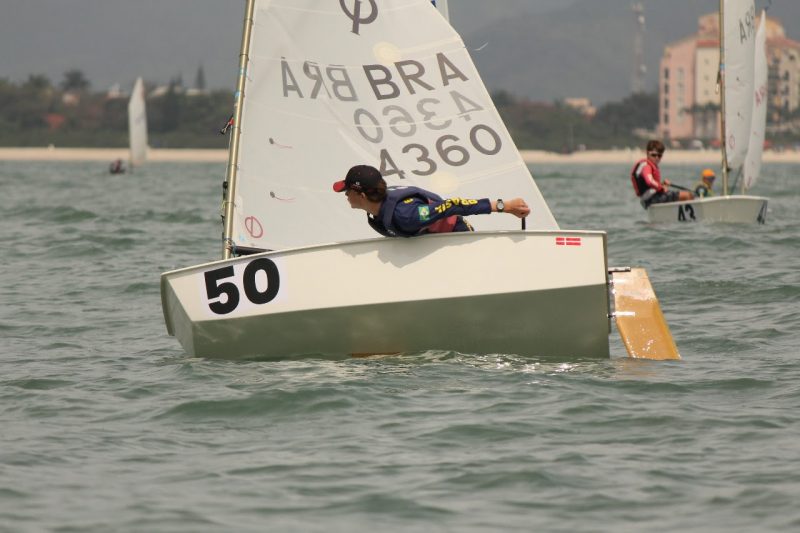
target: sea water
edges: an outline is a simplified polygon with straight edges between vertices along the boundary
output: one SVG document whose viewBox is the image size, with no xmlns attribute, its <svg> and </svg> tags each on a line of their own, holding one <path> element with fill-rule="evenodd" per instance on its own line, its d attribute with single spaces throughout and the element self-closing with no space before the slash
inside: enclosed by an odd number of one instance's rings
<svg viewBox="0 0 800 533">
<path fill-rule="evenodd" d="M 650 224 L 632 194 L 627 165 L 535 165 L 531 170 L 562 228 L 608 231 L 609 266 L 645 266 L 683 358 L 679 363 L 629 360 L 615 330 L 610 336 L 612 358 L 547 360 L 502 353 L 476 354 L 435 351 L 365 359 L 233 362 L 189 357 L 165 330 L 159 295 L 159 273 L 219 258 L 222 164 L 151 163 L 131 174 L 110 176 L 103 163 L 0 162 L 0 262 L 0 531 L 326 531 L 638 531 L 800 531 L 800 165 L 767 165 L 753 193 L 771 198 L 766 225 Z M 675 184 L 693 185 L 701 167 L 667 165 L 664 172 Z"/>
</svg>

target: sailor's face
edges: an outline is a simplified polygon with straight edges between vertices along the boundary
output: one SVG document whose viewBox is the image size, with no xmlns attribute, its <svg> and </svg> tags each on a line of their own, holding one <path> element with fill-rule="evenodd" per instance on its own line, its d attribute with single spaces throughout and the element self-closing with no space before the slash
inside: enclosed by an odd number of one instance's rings
<svg viewBox="0 0 800 533">
<path fill-rule="evenodd" d="M 652 162 L 656 164 L 657 167 L 660 163 L 663 157 L 663 152 L 655 150 L 648 152 L 648 159 Z"/>
<path fill-rule="evenodd" d="M 366 200 L 366 195 L 362 193 L 356 191 L 352 189 L 346 189 L 345 195 L 352 209 L 364 209 L 365 204 Z"/>
</svg>

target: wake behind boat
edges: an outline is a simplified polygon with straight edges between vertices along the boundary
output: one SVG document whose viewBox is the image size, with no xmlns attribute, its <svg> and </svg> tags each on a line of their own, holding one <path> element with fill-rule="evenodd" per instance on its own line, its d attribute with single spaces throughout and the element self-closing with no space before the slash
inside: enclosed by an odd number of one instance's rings
<svg viewBox="0 0 800 533">
<path fill-rule="evenodd" d="M 605 233 L 560 230 L 499 116 L 458 34 L 427 0 L 339 3 L 320 0 L 293 0 L 291 4 L 266 0 L 247 0 L 239 77 L 225 189 L 223 260 L 162 274 L 162 301 L 168 333 L 176 336 L 187 353 L 215 357 L 293 357 L 308 354 L 374 354 L 436 349 L 483 353 L 608 357 L 611 307 Z M 376 166 L 390 185 L 415 185 L 452 198 L 524 197 L 533 211 L 523 232 L 512 217 L 486 216 L 473 221 L 480 231 L 419 236 L 409 239 L 380 237 L 331 190 L 330 184 L 360 162 Z M 660 358 L 678 358 L 677 350 L 667 350 Z"/>
</svg>

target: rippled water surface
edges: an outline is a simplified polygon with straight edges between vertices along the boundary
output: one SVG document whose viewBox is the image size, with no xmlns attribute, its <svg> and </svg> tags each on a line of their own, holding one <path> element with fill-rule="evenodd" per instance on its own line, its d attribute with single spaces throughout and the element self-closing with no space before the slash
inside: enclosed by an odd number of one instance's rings
<svg viewBox="0 0 800 533">
<path fill-rule="evenodd" d="M 416 353 L 366 359 L 235 362 L 189 358 L 165 331 L 159 297 L 159 273 L 219 257 L 222 164 L 151 164 L 133 175 L 109 176 L 103 163 L 0 162 L 2 263 L 0 289 L 0 531 L 494 531 L 800 531 L 800 214 L 800 165 L 767 165 L 753 193 L 771 198 L 767 225 L 651 225 L 631 194 L 627 165 L 586 166 L 538 165 L 532 171 L 562 228 L 607 230 L 610 265 L 646 267 L 684 359 L 679 362 L 629 361 L 615 331 L 610 338 L 613 358 L 552 361 L 507 354 Z M 674 182 L 691 185 L 701 168 L 668 165 L 664 173 Z"/>
</svg>

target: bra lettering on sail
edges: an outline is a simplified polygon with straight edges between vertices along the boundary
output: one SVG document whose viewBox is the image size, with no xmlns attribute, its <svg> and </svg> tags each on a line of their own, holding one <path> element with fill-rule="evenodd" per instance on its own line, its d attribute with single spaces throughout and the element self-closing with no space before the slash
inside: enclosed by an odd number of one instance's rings
<svg viewBox="0 0 800 533">
<path fill-rule="evenodd" d="M 377 19 L 378 12 L 378 8 L 375 0 L 365 0 L 369 3 L 370 13 L 368 17 L 361 17 L 363 0 L 354 0 L 354 4 L 352 12 L 349 10 L 345 0 L 340 0 L 340 5 L 347 17 L 351 19 L 353 23 L 351 32 L 357 35 L 359 34 L 359 26 L 362 24 L 369 24 L 373 22 Z"/>
<path fill-rule="evenodd" d="M 392 71 L 386 66 L 375 64 L 373 65 L 363 65 L 364 72 L 377 100 L 390 99 L 400 96 L 402 92 L 400 87 L 393 80 Z M 394 65 L 409 94 L 414 95 L 416 92 L 413 81 L 425 90 L 434 90 L 434 86 L 420 79 L 426 74 L 425 66 L 421 62 L 412 60 L 394 62 Z M 452 61 L 442 52 L 437 52 L 436 57 L 442 87 L 449 86 L 451 78 L 463 81 L 468 81 L 468 77 L 458 69 Z M 389 86 L 388 93 L 381 91 L 379 86 Z M 411 71 L 406 67 L 412 67 Z"/>
<path fill-rule="evenodd" d="M 341 101 L 358 101 L 353 84 L 346 69 L 340 66 L 325 66 L 325 74 L 337 99 Z M 322 87 L 330 98 L 330 91 L 323 78 L 318 63 L 306 61 L 303 65 L 303 71 L 307 78 L 315 83 L 309 95 L 311 99 L 316 99 Z M 289 62 L 282 58 L 281 63 L 283 96 L 288 97 L 290 92 L 296 93 L 299 98 L 304 98 L 301 87 L 291 69 Z"/>
<path fill-rule="evenodd" d="M 396 61 L 391 65 L 395 69 L 379 64 L 363 64 L 364 80 L 369 85 L 376 100 L 394 99 L 403 95 L 403 87 L 409 95 L 416 95 L 418 90 L 430 91 L 450 86 L 453 81 L 469 82 L 469 77 L 457 67 L 454 61 L 448 58 L 444 52 L 436 52 L 435 57 L 436 64 L 426 67 L 421 61 L 415 60 Z M 302 72 L 305 76 L 296 76 L 289 61 L 281 57 L 282 88 L 284 97 L 289 97 L 291 92 L 300 98 L 305 98 L 303 84 L 311 99 L 317 99 L 323 88 L 329 99 L 332 94 L 340 101 L 359 101 L 355 83 L 346 69 L 337 65 L 321 65 L 313 61 L 303 61 Z M 309 90 L 307 81 L 313 83 Z"/>
</svg>

